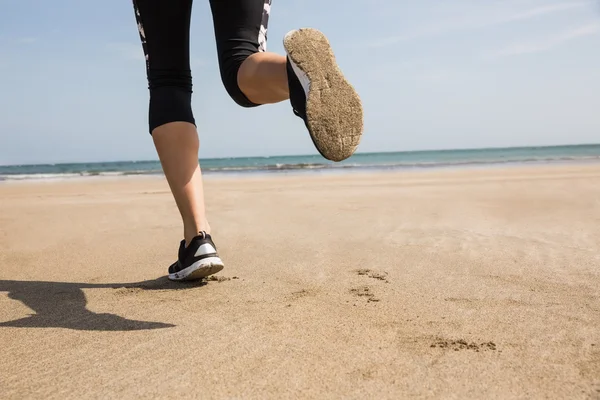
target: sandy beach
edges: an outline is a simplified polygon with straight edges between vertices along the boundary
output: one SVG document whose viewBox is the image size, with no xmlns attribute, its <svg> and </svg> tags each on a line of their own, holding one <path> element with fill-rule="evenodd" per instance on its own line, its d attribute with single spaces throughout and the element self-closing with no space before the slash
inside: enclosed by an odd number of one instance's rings
<svg viewBox="0 0 600 400">
<path fill-rule="evenodd" d="M 226 268 L 211 281 L 180 285 L 166 280 L 166 268 L 174 259 L 182 232 L 178 213 L 163 177 L 90 178 L 79 180 L 1 183 L 0 192 L 0 399 L 166 398 L 311 398 L 600 399 L 600 166 L 596 164 L 405 172 L 206 177 L 208 213 L 213 235 Z"/>
</svg>

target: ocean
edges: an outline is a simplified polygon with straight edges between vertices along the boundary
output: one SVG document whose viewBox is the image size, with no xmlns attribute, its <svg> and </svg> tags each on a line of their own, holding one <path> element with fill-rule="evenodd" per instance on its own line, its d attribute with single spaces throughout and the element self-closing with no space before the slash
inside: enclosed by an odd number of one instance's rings
<svg viewBox="0 0 600 400">
<path fill-rule="evenodd" d="M 368 153 L 358 153 L 340 163 L 330 162 L 318 155 L 200 159 L 203 174 L 225 174 L 318 172 L 322 173 L 363 170 L 381 170 L 468 167 L 487 167 L 496 165 L 519 164 L 600 162 L 600 144 L 566 146 L 503 148 L 427 151 Z M 77 163 L 0 166 L 0 181 L 40 179 L 60 179 L 91 176 L 148 175 L 161 175 L 162 171 L 159 161 L 122 161 L 118 162 Z"/>
</svg>

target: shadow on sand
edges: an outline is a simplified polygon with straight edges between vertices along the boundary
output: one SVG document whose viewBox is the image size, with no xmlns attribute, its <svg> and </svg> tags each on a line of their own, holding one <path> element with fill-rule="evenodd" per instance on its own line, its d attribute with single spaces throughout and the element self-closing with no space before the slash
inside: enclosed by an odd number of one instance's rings
<svg viewBox="0 0 600 400">
<path fill-rule="evenodd" d="M 184 290 L 201 287 L 207 284 L 203 281 L 184 283 L 177 283 L 169 281 L 165 276 L 158 279 L 135 283 L 119 284 L 70 283 L 56 282 L 0 280 L 0 292 L 8 292 L 8 298 L 20 301 L 36 313 L 21 319 L 5 322 L 0 322 L 0 328 L 5 327 L 43 328 L 54 327 L 90 331 L 128 331 L 157 329 L 174 327 L 175 325 L 165 323 L 130 320 L 114 314 L 102 313 L 95 313 L 85 308 L 87 303 L 83 289 L 103 289 L 107 288 L 118 289 L 122 288 L 144 290 Z"/>
</svg>

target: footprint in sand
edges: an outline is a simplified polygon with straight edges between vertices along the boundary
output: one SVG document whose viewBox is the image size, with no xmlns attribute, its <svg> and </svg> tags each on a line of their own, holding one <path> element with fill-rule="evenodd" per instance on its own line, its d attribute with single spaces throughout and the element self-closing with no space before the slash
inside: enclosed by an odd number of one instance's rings
<svg viewBox="0 0 600 400">
<path fill-rule="evenodd" d="M 381 300 L 375 296 L 371 287 L 367 286 L 361 286 L 350 290 L 351 294 L 357 297 L 366 299 L 368 303 L 374 302 L 378 302 Z M 387 272 L 381 272 L 368 269 L 359 269 L 354 271 L 358 276 L 363 276 L 372 279 L 378 280 L 389 284 Z"/>
<path fill-rule="evenodd" d="M 366 299 L 368 303 L 369 302 L 377 302 L 381 301 L 377 298 L 376 298 L 370 287 L 366 286 L 362 286 L 360 287 L 351 289 L 350 292 L 353 295 L 357 297 Z"/>
<path fill-rule="evenodd" d="M 216 282 L 220 283 L 232 280 L 239 280 L 239 277 L 235 276 L 230 278 L 228 277 L 213 275 L 210 276 L 203 279 L 208 282 Z"/>
<path fill-rule="evenodd" d="M 290 294 L 285 296 L 285 301 L 288 302 L 293 302 L 298 301 L 304 298 L 317 296 L 318 292 L 318 291 L 314 289 L 300 289 Z M 285 307 L 290 307 L 292 303 L 288 303 Z"/>
<path fill-rule="evenodd" d="M 454 340 L 439 339 L 429 346 L 432 348 L 438 348 L 446 350 L 455 350 L 453 351 L 469 350 L 477 352 L 484 351 L 497 351 L 496 344 L 493 342 L 486 342 L 482 343 L 468 342 L 462 339 Z"/>
<path fill-rule="evenodd" d="M 311 294 L 310 291 L 306 290 L 307 289 L 303 289 L 292 293 L 289 297 L 290 299 L 295 300 L 305 297 L 309 296 Z"/>
<path fill-rule="evenodd" d="M 386 272 L 381 272 L 375 271 L 368 269 L 359 269 L 355 271 L 357 275 L 361 276 L 365 276 L 369 278 L 378 280 L 382 281 L 386 283 L 389 283 L 388 278 L 388 273 Z"/>
</svg>

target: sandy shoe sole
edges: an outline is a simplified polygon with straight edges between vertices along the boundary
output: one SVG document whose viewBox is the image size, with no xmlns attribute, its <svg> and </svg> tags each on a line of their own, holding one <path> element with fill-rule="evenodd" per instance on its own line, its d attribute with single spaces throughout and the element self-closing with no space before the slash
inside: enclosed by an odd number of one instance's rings
<svg viewBox="0 0 600 400">
<path fill-rule="evenodd" d="M 345 78 L 338 65 L 328 40 L 320 31 L 310 28 L 290 31 L 284 38 L 284 47 L 295 68 L 300 69 L 308 78 L 310 84 L 307 96 L 306 112 L 308 129 L 315 145 L 321 154 L 326 158 L 333 161 L 341 161 L 351 156 L 359 145 L 363 129 L 363 110 L 361 100 L 354 88 Z"/>
<path fill-rule="evenodd" d="M 219 272 L 225 267 L 222 261 L 219 257 L 212 257 L 200 260 L 199 260 L 188 267 L 178 272 L 167 275 L 169 279 L 175 281 L 183 281 L 198 280 L 209 276 Z"/>
</svg>

